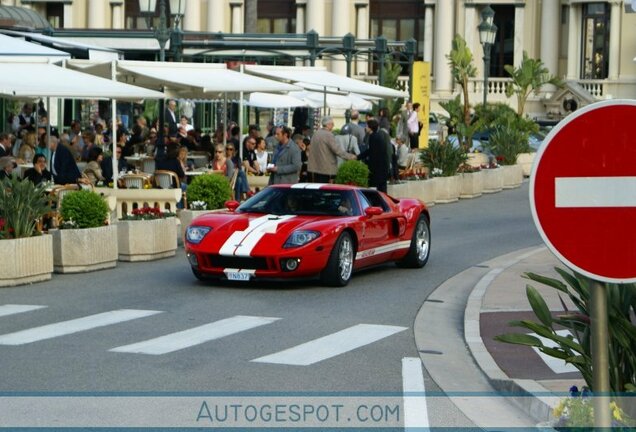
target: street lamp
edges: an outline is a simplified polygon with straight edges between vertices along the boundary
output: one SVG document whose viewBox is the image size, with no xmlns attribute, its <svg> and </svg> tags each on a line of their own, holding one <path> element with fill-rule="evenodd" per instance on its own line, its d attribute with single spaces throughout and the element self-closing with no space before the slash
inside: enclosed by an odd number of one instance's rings
<svg viewBox="0 0 636 432">
<path fill-rule="evenodd" d="M 165 0 L 159 0 L 160 15 L 158 27 L 154 31 L 154 36 L 159 43 L 160 49 L 160 61 L 165 62 L 165 46 L 170 37 L 173 30 L 168 28 L 166 16 L 166 7 Z M 148 28 L 151 28 L 151 18 L 155 13 L 157 0 L 139 0 L 140 13 L 145 17 Z M 173 17 L 174 29 L 177 29 L 180 19 L 184 15 L 185 9 L 185 0 L 169 0 L 170 4 L 170 12 Z"/>
<path fill-rule="evenodd" d="M 487 101 L 488 84 L 488 80 L 490 65 L 490 58 L 491 48 L 495 41 L 497 29 L 497 26 L 493 23 L 495 12 L 488 4 L 481 12 L 481 16 L 482 20 L 478 27 L 480 42 L 482 44 L 484 53 L 484 78 L 483 101 L 484 109 Z"/>
</svg>

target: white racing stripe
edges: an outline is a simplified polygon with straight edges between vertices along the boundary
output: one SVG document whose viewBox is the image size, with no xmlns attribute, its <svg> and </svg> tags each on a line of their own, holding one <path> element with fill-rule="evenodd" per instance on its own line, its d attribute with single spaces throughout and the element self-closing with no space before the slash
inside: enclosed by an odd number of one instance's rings
<svg viewBox="0 0 636 432">
<path fill-rule="evenodd" d="M 279 352 L 252 360 L 252 362 L 307 366 L 318 362 L 347 352 L 382 339 L 408 329 L 405 327 L 364 324 L 359 324 L 343 330 L 314 340 Z"/>
<path fill-rule="evenodd" d="M 5 305 L 0 305 L 0 317 L 16 314 L 27 312 L 44 308 L 48 306 L 36 305 L 26 305 L 8 304 Z"/>
<path fill-rule="evenodd" d="M 392 244 L 364 250 L 358 251 L 356 255 L 356 260 L 366 258 L 380 254 L 386 253 L 401 249 L 405 249 L 410 247 L 411 241 L 407 240 L 405 241 L 397 242 Z"/>
<path fill-rule="evenodd" d="M 293 189 L 319 189 L 325 184 L 317 183 L 296 183 L 298 184 L 294 184 L 290 187 Z"/>
<path fill-rule="evenodd" d="M 429 429 L 429 422 L 426 397 L 424 393 L 425 389 L 421 359 L 418 357 L 407 357 L 402 359 L 403 400 L 404 406 L 404 427 L 405 431 L 416 430 L 420 431 Z"/>
<path fill-rule="evenodd" d="M 565 177 L 561 178 L 555 178 L 555 207 L 560 208 L 586 208 L 617 207 L 636 207 L 636 177 Z"/>
<path fill-rule="evenodd" d="M 265 234 L 271 233 L 275 233 L 280 223 L 295 217 L 294 215 L 285 215 L 281 216 L 275 215 L 266 215 L 250 221 L 248 227 L 243 231 L 234 231 L 219 250 L 219 255 L 230 256 L 249 256 L 256 245 L 262 239 Z"/>
<path fill-rule="evenodd" d="M 21 345 L 66 335 L 72 334 L 78 332 L 145 317 L 160 313 L 160 311 L 121 309 L 75 319 L 42 326 L 3 335 L 0 336 L 0 345 Z"/>
<path fill-rule="evenodd" d="M 257 327 L 270 324 L 280 319 L 278 318 L 251 316 L 235 316 L 230 318 L 224 319 L 197 327 L 136 343 L 118 347 L 108 350 L 112 352 L 137 353 L 155 355 L 159 355 L 173 352 L 204 343 L 213 340 L 218 339 Z"/>
</svg>

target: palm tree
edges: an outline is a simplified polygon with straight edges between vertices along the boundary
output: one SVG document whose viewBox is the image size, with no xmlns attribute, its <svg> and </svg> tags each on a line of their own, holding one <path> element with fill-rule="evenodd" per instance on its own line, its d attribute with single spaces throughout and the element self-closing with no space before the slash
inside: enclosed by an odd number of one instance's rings
<svg viewBox="0 0 636 432">
<path fill-rule="evenodd" d="M 257 24 L 257 0 L 245 0 L 245 33 L 255 33 Z"/>
<path fill-rule="evenodd" d="M 527 52 L 523 51 L 523 60 L 518 68 L 508 65 L 504 66 L 505 71 L 511 76 L 512 82 L 507 85 L 506 90 L 507 97 L 511 97 L 514 93 L 517 97 L 518 107 L 517 112 L 519 116 L 523 116 L 527 100 L 533 90 L 537 94 L 542 86 L 549 84 L 559 87 L 563 86 L 562 80 L 552 75 L 540 59 L 533 59 L 529 58 Z"/>
<path fill-rule="evenodd" d="M 476 76 L 477 70 L 473 63 L 473 55 L 465 40 L 460 35 L 456 35 L 452 43 L 452 49 L 449 55 L 446 56 L 449 61 L 449 65 L 451 69 L 451 73 L 456 83 L 462 88 L 463 100 L 463 104 L 464 124 L 470 125 L 470 110 L 468 80 Z"/>
</svg>

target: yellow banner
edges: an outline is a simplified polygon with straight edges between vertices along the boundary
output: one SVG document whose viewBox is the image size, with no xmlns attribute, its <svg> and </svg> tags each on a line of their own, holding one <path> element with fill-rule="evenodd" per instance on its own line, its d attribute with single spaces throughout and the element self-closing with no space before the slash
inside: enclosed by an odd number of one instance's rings
<svg viewBox="0 0 636 432">
<path fill-rule="evenodd" d="M 430 102 L 430 78 L 431 66 L 429 62 L 417 61 L 413 63 L 413 86 L 411 90 L 411 100 L 415 103 L 420 103 L 419 120 L 423 126 L 419 138 L 419 148 L 425 148 L 428 146 L 429 126 Z"/>
</svg>

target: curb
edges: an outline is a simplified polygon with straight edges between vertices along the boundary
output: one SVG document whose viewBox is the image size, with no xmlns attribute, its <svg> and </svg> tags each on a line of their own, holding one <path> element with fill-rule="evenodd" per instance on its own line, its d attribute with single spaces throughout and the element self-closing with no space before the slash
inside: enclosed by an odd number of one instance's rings
<svg viewBox="0 0 636 432">
<path fill-rule="evenodd" d="M 492 283 L 502 272 L 526 258 L 545 250 L 546 246 L 534 247 L 536 248 L 525 249 L 498 257 L 482 264 L 492 269 L 480 279 L 469 296 L 464 313 L 464 337 L 469 350 L 478 366 L 486 376 L 492 385 L 498 392 L 515 394 L 510 399 L 529 416 L 538 422 L 548 422 L 552 417 L 552 409 L 559 403 L 560 397 L 546 396 L 551 392 L 533 379 L 511 379 L 501 370 L 487 349 L 481 337 L 480 330 L 480 315 L 485 294 Z"/>
</svg>

